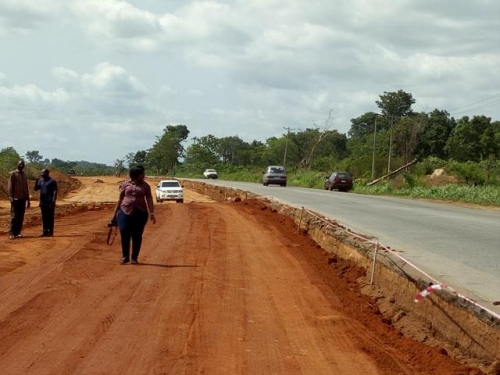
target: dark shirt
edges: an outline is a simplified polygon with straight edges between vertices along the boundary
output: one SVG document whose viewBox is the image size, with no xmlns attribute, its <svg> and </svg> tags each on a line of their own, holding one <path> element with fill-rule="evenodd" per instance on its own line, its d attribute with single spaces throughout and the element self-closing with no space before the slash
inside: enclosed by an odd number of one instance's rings
<svg viewBox="0 0 500 375">
<path fill-rule="evenodd" d="M 124 182 L 120 187 L 120 196 L 122 200 L 120 207 L 125 214 L 130 215 L 133 213 L 134 209 L 138 209 L 142 211 L 147 212 L 147 204 L 146 197 L 152 197 L 151 189 L 149 184 L 145 182 L 136 185 L 129 180 Z"/>
<path fill-rule="evenodd" d="M 58 189 L 57 183 L 54 179 L 50 178 L 46 180 L 42 178 L 37 181 L 35 186 L 35 190 L 40 190 L 40 205 L 48 204 L 52 204 L 54 201 L 55 193 Z"/>
<path fill-rule="evenodd" d="M 29 194 L 27 174 L 22 171 L 16 170 L 11 172 L 8 183 L 8 193 L 9 197 L 11 197 L 15 200 L 21 199 L 22 200 L 29 200 Z"/>
</svg>

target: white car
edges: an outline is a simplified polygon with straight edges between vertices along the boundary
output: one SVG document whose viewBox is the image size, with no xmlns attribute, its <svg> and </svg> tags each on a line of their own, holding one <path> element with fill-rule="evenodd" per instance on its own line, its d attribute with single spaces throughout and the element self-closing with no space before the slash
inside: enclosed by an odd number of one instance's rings
<svg viewBox="0 0 500 375">
<path fill-rule="evenodd" d="M 203 173 L 205 179 L 217 179 L 218 177 L 216 170 L 212 169 L 206 169 Z"/>
<path fill-rule="evenodd" d="M 183 187 L 178 180 L 161 180 L 158 184 L 156 190 L 156 202 L 159 203 L 169 200 L 174 200 L 178 203 L 184 203 L 183 194 Z"/>
</svg>

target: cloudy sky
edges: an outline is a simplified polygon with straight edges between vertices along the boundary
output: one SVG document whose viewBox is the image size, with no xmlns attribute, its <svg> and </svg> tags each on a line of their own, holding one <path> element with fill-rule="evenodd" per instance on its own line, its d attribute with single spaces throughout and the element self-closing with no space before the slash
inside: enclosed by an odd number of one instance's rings
<svg viewBox="0 0 500 375">
<path fill-rule="evenodd" d="M 194 137 L 212 134 L 218 137 L 237 135 L 246 141 L 261 140 L 284 133 L 284 126 L 299 130 L 321 124 L 330 109 L 334 113 L 331 128 L 344 133 L 349 130 L 350 119 L 369 111 L 378 111 L 375 102 L 384 91 L 406 90 L 416 99 L 414 110 L 427 112 L 439 107 L 456 116 L 483 114 L 500 121 L 500 2 L 496 0 L 257 0 L 238 1 L 133 0 L 0 0 L 0 148 L 12 146 L 21 154 L 36 149 L 45 157 L 67 160 L 85 160 L 110 164 L 128 153 L 150 148 L 167 124 L 186 124 Z"/>
</svg>

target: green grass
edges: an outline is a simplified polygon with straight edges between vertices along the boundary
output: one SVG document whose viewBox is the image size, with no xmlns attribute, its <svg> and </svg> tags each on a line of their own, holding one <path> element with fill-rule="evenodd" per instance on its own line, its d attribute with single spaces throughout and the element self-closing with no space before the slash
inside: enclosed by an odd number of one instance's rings
<svg viewBox="0 0 500 375">
<path fill-rule="evenodd" d="M 409 188 L 404 188 L 396 189 L 389 183 L 384 183 L 373 186 L 355 186 L 354 192 L 362 194 L 379 195 L 387 195 L 407 197 L 450 201 L 476 204 L 483 205 L 489 205 L 500 206 L 500 186 L 467 186 L 454 184 L 450 184 L 437 187 L 423 187 L 417 186 Z"/>
</svg>

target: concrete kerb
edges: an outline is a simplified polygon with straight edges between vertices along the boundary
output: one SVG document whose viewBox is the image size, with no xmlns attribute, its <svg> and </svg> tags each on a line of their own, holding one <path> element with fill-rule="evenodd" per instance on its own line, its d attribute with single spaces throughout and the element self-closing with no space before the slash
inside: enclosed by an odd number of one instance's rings
<svg viewBox="0 0 500 375">
<path fill-rule="evenodd" d="M 415 303 L 415 296 L 431 284 L 441 284 L 440 282 L 407 260 L 395 250 L 383 245 L 376 239 L 356 233 L 321 215 L 302 207 L 296 207 L 283 203 L 271 195 L 263 196 L 239 189 L 229 188 L 185 180 L 186 187 L 210 196 L 214 199 L 221 201 L 233 200 L 258 199 L 269 205 L 280 214 L 291 217 L 297 225 L 297 231 L 303 230 L 329 254 L 353 261 L 366 270 L 368 280 L 361 281 L 368 289 L 380 288 L 386 297 L 377 299 L 389 301 L 394 312 L 410 312 L 420 318 L 423 324 L 431 328 L 432 334 L 473 357 L 489 361 L 500 360 L 500 317 L 494 312 L 489 310 L 471 299 L 456 292 L 449 287 L 431 294 L 419 303 Z M 399 323 L 391 317 L 396 328 Z"/>
<path fill-rule="evenodd" d="M 434 284 L 438 284 L 445 285 L 445 284 L 434 278 L 424 271 L 406 259 L 397 252 L 389 247 L 380 244 L 378 240 L 371 239 L 365 236 L 357 234 L 339 225 L 324 218 L 318 214 L 302 207 L 302 211 L 306 211 L 308 214 L 325 223 L 327 231 L 328 227 L 335 228 L 333 233 L 328 233 L 334 236 L 341 237 L 334 231 L 340 231 L 346 233 L 346 240 L 351 236 L 363 242 L 355 244 L 365 252 L 372 251 L 374 252 L 372 269 L 375 270 L 376 256 L 379 251 L 384 251 L 400 260 L 403 265 L 407 265 Z M 447 284 L 444 290 L 463 300 L 468 304 L 472 305 L 476 310 L 483 311 L 494 319 L 491 321 L 500 320 L 500 315 L 490 310 L 471 299 L 458 293 Z M 371 282 L 373 285 L 374 270 L 371 274 Z M 302 218 L 299 222 L 298 227 L 301 225 Z M 301 211 L 301 218 L 303 216 Z M 362 246 L 366 244 L 367 246 Z"/>
</svg>

